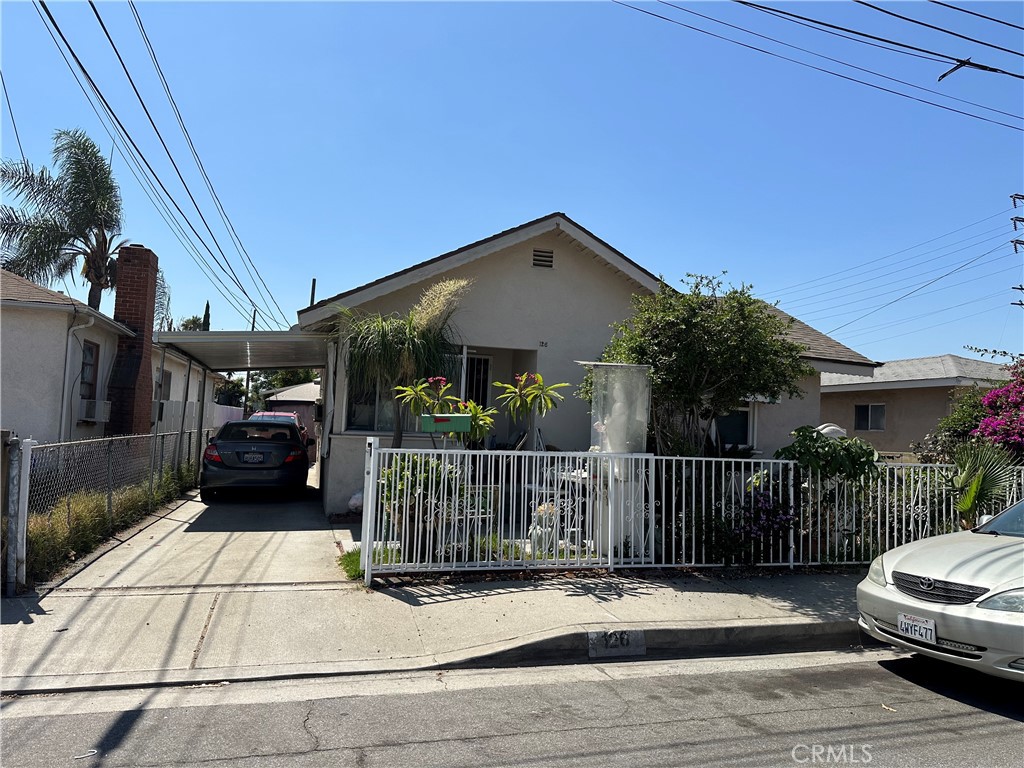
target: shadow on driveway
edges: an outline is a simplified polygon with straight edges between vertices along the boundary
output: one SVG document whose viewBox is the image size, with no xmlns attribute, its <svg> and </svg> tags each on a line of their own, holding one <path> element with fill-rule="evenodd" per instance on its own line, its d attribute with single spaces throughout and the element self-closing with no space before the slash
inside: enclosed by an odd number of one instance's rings
<svg viewBox="0 0 1024 768">
<path fill-rule="evenodd" d="M 281 494 L 262 492 L 240 492 L 212 503 L 184 528 L 184 533 L 236 532 L 304 531 L 326 530 L 333 528 L 323 514 L 319 490 L 309 488 L 302 500 L 296 500 Z"/>
</svg>

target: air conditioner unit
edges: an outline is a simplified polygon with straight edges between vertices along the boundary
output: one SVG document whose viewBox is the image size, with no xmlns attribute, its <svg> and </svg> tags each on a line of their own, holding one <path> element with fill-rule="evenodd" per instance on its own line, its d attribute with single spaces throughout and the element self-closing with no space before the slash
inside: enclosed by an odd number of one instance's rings
<svg viewBox="0 0 1024 768">
<path fill-rule="evenodd" d="M 111 405 L 110 401 L 102 401 L 81 399 L 80 403 L 79 414 L 79 420 L 92 422 L 105 423 L 109 421 L 110 415 Z"/>
</svg>

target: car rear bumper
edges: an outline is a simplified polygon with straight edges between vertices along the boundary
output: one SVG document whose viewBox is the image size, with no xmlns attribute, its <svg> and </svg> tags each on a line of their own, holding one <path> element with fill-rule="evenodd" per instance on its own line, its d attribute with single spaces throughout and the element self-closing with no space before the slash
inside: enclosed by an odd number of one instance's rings
<svg viewBox="0 0 1024 768">
<path fill-rule="evenodd" d="M 874 638 L 901 648 L 1005 678 L 1024 682 L 1024 614 L 981 609 L 974 603 L 963 605 L 949 605 L 922 601 L 900 592 L 891 584 L 883 587 L 866 579 L 858 585 L 857 594 L 860 627 Z M 897 628 L 899 612 L 934 621 L 936 641 L 932 643 L 900 635 Z"/>
<path fill-rule="evenodd" d="M 298 463 L 271 469 L 241 469 L 221 467 L 204 462 L 200 475 L 200 489 L 265 488 L 275 487 L 284 488 L 293 488 L 303 486 L 308 482 L 308 465 Z"/>
</svg>

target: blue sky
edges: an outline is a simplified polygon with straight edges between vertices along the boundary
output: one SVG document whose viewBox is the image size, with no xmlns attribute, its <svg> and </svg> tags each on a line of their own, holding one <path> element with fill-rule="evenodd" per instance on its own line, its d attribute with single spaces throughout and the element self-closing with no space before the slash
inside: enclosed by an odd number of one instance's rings
<svg viewBox="0 0 1024 768">
<path fill-rule="evenodd" d="M 726 275 L 874 360 L 950 353 L 974 356 L 964 345 L 1021 351 L 1024 321 L 1021 254 L 1013 254 L 1010 195 L 1024 190 L 1024 80 L 966 68 L 936 83 L 950 65 L 851 42 L 730 2 L 642 4 L 646 10 L 862 80 L 1017 127 L 994 125 L 774 58 L 610 2 L 430 3 L 138 3 L 138 10 L 195 146 L 242 243 L 290 324 L 308 301 L 313 277 L 321 299 L 553 211 L 561 211 L 673 284 L 691 273 Z M 48 165 L 54 130 L 81 126 L 107 151 L 113 146 L 30 2 L 2 4 L 2 70 L 22 147 L 31 162 Z M 115 151 L 113 163 L 125 196 L 125 236 L 155 250 L 170 284 L 174 317 L 199 314 L 210 299 L 214 330 L 248 328 L 247 309 L 235 309 L 209 282 Z M 175 199 L 214 249 L 87 3 L 50 2 L 49 9 L 90 73 Z M 189 186 L 250 296 L 267 305 L 219 217 L 174 119 L 127 2 L 102 2 L 97 6 Z M 773 7 L 1016 73 L 1024 72 L 1024 58 L 891 17 L 852 2 L 799 2 Z M 885 8 L 995 45 L 1021 50 L 1022 31 L 930 3 L 886 3 Z M 716 24 L 688 10 L 938 92 L 931 94 Z M 1024 26 L 1024 4 L 953 1 L 970 10 Z M 4 158 L 20 154 L 5 103 L 2 133 Z M 83 300 L 85 287 L 68 285 Z"/>
</svg>

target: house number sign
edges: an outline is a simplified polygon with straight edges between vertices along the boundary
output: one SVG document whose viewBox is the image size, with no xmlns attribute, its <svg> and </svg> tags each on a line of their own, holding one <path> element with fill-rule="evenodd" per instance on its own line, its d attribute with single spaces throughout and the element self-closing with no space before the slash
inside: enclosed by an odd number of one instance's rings
<svg viewBox="0 0 1024 768">
<path fill-rule="evenodd" d="M 646 650 L 645 634 L 643 630 L 630 629 L 626 630 L 588 630 L 589 658 L 608 658 L 630 656 L 646 656 Z"/>
</svg>

